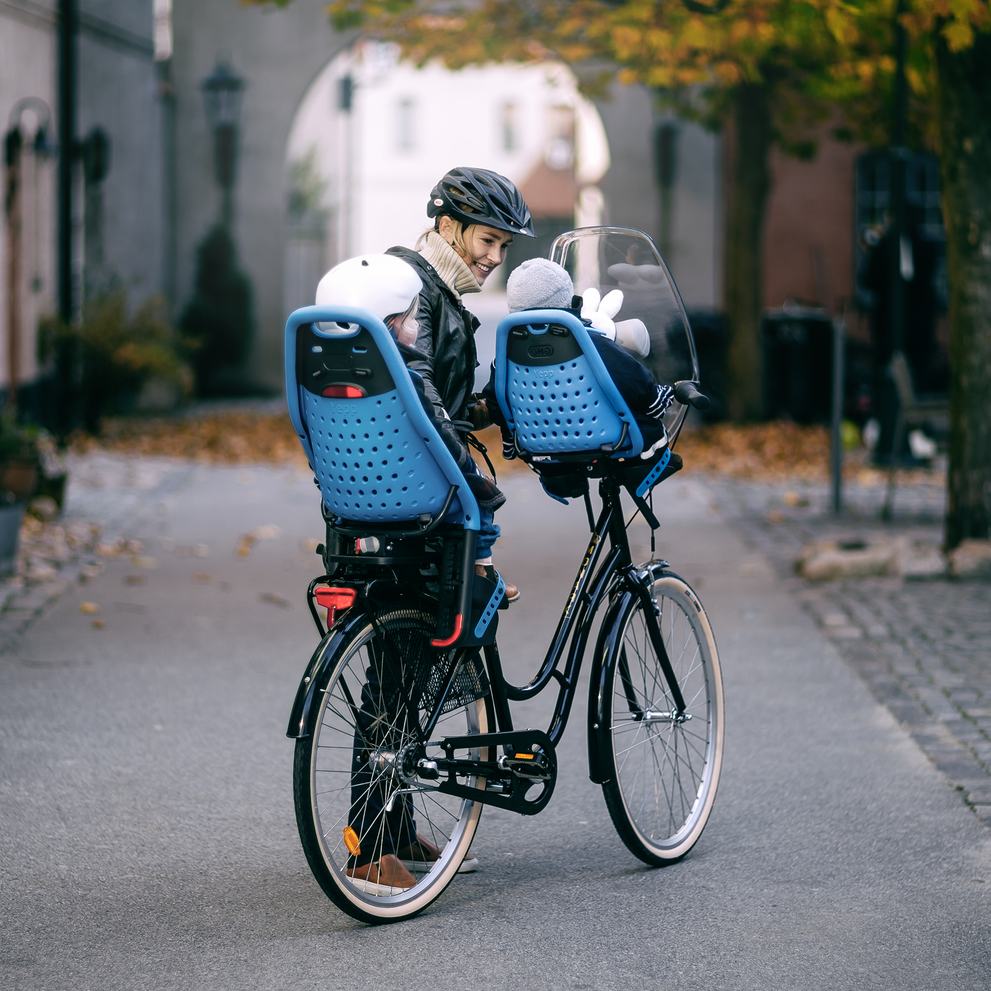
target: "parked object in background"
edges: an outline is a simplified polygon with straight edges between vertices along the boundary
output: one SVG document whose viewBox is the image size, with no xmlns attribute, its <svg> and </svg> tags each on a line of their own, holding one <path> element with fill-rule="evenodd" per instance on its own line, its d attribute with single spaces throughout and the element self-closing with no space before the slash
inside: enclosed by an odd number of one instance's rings
<svg viewBox="0 0 991 991">
<path fill-rule="evenodd" d="M 892 451 L 890 460 L 887 493 L 881 518 L 890 519 L 892 515 L 897 472 L 899 459 L 896 452 L 900 452 L 907 429 L 913 426 L 921 426 L 937 421 L 947 421 L 949 416 L 949 398 L 923 398 L 916 395 L 912 383 L 912 377 L 905 354 L 896 350 L 891 359 L 890 372 L 897 394 L 898 402 Z M 912 452 L 921 447 L 917 439 Z"/>
<path fill-rule="evenodd" d="M 715 310 L 690 310 L 686 311 L 692 328 L 701 378 L 706 383 L 706 394 L 710 400 L 710 409 L 696 413 L 705 423 L 715 423 L 726 419 L 728 415 L 726 369 L 726 359 L 729 336 L 729 327 L 725 314 Z"/>
<path fill-rule="evenodd" d="M 949 572 L 952 577 L 959 578 L 980 578 L 991 579 L 991 540 L 965 539 L 949 554 Z"/>
<path fill-rule="evenodd" d="M 803 548 L 795 563 L 796 572 L 806 580 L 818 582 L 853 578 L 876 577 L 901 577 L 909 579 L 921 579 L 942 576 L 946 570 L 946 563 L 938 547 L 924 541 L 913 541 L 904 536 L 877 540 L 866 540 L 858 538 L 813 541 Z"/>
<path fill-rule="evenodd" d="M 828 422 L 830 417 L 832 380 L 832 322 L 826 311 L 817 307 L 787 305 L 781 308 L 765 311 L 762 322 L 763 382 L 763 413 L 765 419 L 787 418 L 803 424 Z"/>
<path fill-rule="evenodd" d="M 24 503 L 20 501 L 2 502 L 3 493 L 0 493 L 0 577 L 7 576 L 13 571 L 16 561 L 18 542 L 21 524 L 24 513 Z"/>
</svg>

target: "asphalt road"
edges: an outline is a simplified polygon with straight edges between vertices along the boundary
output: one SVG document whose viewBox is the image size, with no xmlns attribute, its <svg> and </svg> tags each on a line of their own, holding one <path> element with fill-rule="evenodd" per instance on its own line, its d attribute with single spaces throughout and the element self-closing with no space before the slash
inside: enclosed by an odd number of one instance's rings
<svg viewBox="0 0 991 991">
<path fill-rule="evenodd" d="M 747 550 L 710 509 L 704 487 L 675 477 L 661 488 L 659 553 L 696 587 L 710 615 L 723 660 L 727 705 L 726 757 L 713 817 L 698 846 L 680 865 L 650 870 L 626 851 L 611 826 L 600 791 L 587 780 L 581 702 L 563 742 L 556 796 L 542 815 L 528 819 L 486 809 L 473 847 L 483 869 L 461 877 L 418 918 L 384 928 L 359 925 L 333 908 L 309 874 L 295 833 L 286 720 L 297 681 L 317 639 L 302 598 L 318 559 L 300 543 L 321 536 L 316 491 L 307 478 L 276 469 L 195 469 L 184 486 L 148 508 L 128 533 L 145 545 L 139 554 L 111 560 L 102 576 L 67 593 L 0 661 L 0 986 L 7 991 L 110 989 L 610 989 L 614 988 L 983 990 L 991 985 L 991 833 L 983 826 L 782 587 L 765 561 Z M 558 506 L 521 476 L 507 480 L 497 563 L 525 596 L 502 620 L 499 642 L 510 679 L 525 681 L 542 656 L 587 539 L 584 508 Z M 543 725 L 549 698 L 519 709 L 518 725 Z M 247 556 L 236 556 L 237 539 L 260 525 L 265 529 Z"/>
</svg>

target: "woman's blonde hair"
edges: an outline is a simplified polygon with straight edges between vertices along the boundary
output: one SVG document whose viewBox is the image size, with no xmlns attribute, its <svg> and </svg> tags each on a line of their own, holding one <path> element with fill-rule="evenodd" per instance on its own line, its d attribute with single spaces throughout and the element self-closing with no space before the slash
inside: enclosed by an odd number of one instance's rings
<svg viewBox="0 0 991 991">
<path fill-rule="evenodd" d="M 450 218 L 455 223 L 455 232 L 451 245 L 461 258 L 467 263 L 470 258 L 470 251 L 468 246 L 471 242 L 473 229 L 480 225 L 468 225 L 452 217 Z M 442 217 L 438 216 L 435 225 L 422 233 L 415 244 L 415 250 L 419 251 L 421 247 L 425 242 L 428 235 L 432 232 L 439 233 L 439 222 Z"/>
</svg>

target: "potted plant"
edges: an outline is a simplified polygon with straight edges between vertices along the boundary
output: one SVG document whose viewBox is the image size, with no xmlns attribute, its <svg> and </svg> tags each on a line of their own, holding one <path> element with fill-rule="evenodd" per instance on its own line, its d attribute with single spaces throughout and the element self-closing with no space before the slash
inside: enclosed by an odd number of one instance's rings
<svg viewBox="0 0 991 991">
<path fill-rule="evenodd" d="M 37 427 L 18 424 L 12 414 L 0 415 L 0 493 L 7 492 L 12 493 L 16 501 L 25 501 L 33 492 L 37 482 L 39 463 L 38 437 L 39 431 Z"/>
<path fill-rule="evenodd" d="M 39 325 L 39 365 L 49 365 L 62 346 L 75 356 L 79 375 L 74 397 L 77 407 L 74 412 L 88 433 L 98 436 L 104 415 L 119 415 L 133 412 L 142 386 L 152 378 L 174 385 L 179 395 L 188 391 L 189 372 L 180 355 L 180 340 L 168 321 L 164 300 L 153 296 L 132 312 L 128 305 L 127 294 L 121 287 L 111 287 L 94 293 L 87 300 L 79 323 L 65 324 L 56 317 L 45 318 Z"/>
</svg>

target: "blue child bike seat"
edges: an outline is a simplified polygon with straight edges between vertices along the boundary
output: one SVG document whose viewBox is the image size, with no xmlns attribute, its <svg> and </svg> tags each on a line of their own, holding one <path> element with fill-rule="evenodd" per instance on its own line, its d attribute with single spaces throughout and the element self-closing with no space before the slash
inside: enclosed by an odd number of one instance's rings
<svg viewBox="0 0 991 991">
<path fill-rule="evenodd" d="M 639 456 L 644 446 L 636 420 L 609 374 L 582 321 L 573 314 L 562 309 L 522 310 L 505 317 L 497 327 L 495 381 L 497 401 L 521 451 L 537 457 L 561 457 L 572 460 L 603 457 L 625 458 Z"/>
<path fill-rule="evenodd" d="M 328 512 L 348 522 L 391 525 L 443 515 L 446 523 L 461 524 L 467 530 L 479 529 L 478 505 L 459 468 L 424 409 L 396 343 L 383 322 L 365 310 L 341 306 L 310 306 L 293 311 L 286 325 L 285 352 L 286 391 L 290 417 L 311 465 Z"/>
</svg>

